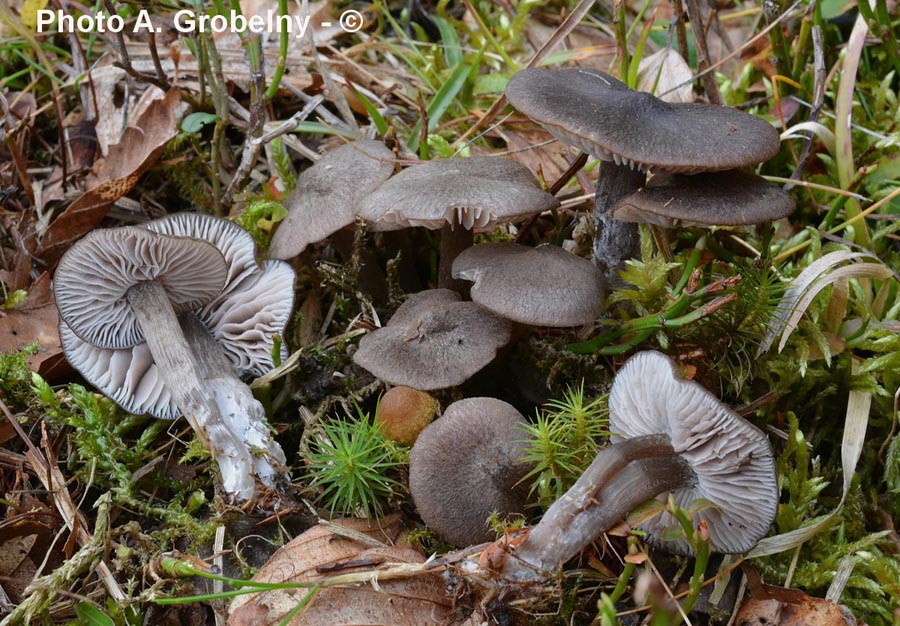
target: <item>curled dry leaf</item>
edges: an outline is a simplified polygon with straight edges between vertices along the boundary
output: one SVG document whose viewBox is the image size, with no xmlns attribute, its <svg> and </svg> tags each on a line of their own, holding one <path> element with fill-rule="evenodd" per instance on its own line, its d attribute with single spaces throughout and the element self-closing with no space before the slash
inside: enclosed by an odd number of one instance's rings
<svg viewBox="0 0 900 626">
<path fill-rule="evenodd" d="M 106 157 L 110 149 L 121 141 L 130 121 L 139 119 L 152 103 L 165 97 L 166 93 L 158 87 L 151 85 L 142 91 L 132 88 L 126 71 L 113 65 L 95 67 L 90 73 L 97 110 L 94 126 L 102 157 Z"/>
<path fill-rule="evenodd" d="M 280 583 L 321 581 L 346 574 L 383 571 L 391 564 L 423 563 L 424 557 L 402 540 L 395 540 L 393 546 L 371 547 L 379 542 L 388 542 L 398 527 L 397 518 L 382 519 L 380 528 L 363 519 L 348 519 L 335 521 L 342 529 L 339 535 L 324 526 L 317 526 L 305 532 L 278 550 L 253 578 L 257 582 Z M 425 626 L 448 623 L 451 611 L 451 601 L 440 578 L 431 574 L 352 585 L 325 587 L 319 590 L 310 602 L 291 619 L 288 626 L 339 626 L 352 624 L 356 626 Z M 309 592 L 308 588 L 276 590 L 236 597 L 229 609 L 228 626 L 266 626 L 279 624 Z"/>
<path fill-rule="evenodd" d="M 733 623 L 739 626 L 804 626 L 814 624 L 818 626 L 864 626 L 863 622 L 858 621 L 846 607 L 827 600 L 810 596 L 797 589 L 793 589 L 767 585 L 761 583 L 757 574 L 752 569 L 746 568 L 750 595 L 741 607 Z"/>
<path fill-rule="evenodd" d="M 126 129 L 118 143 L 109 147 L 108 157 L 96 162 L 87 183 L 88 190 L 65 209 L 50 225 L 42 241 L 40 256 L 50 263 L 56 260 L 68 244 L 78 239 L 100 223 L 105 216 L 111 204 L 129 192 L 137 182 L 140 176 L 156 162 L 168 141 L 177 134 L 176 112 L 181 100 L 180 91 L 172 88 L 163 99 L 154 101 L 134 123 Z"/>
</svg>

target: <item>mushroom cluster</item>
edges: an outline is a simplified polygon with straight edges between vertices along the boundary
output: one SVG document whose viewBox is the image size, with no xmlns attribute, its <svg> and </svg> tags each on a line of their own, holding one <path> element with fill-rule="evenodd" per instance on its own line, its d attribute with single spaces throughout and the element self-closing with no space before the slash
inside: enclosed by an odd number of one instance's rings
<svg viewBox="0 0 900 626">
<path fill-rule="evenodd" d="M 795 204 L 782 190 L 749 173 L 710 174 L 685 184 L 686 176 L 660 185 L 654 180 L 645 192 L 646 172 L 688 175 L 739 170 L 775 157 L 780 147 L 778 132 L 767 122 L 736 109 L 700 103 L 668 103 L 650 94 L 629 89 L 624 83 L 603 72 L 581 69 L 554 70 L 532 67 L 518 72 L 509 82 L 505 93 L 510 103 L 560 140 L 600 159 L 602 164 L 595 200 L 595 233 L 593 258 L 611 282 L 625 261 L 635 256 L 639 244 L 636 226 L 620 220 L 635 220 L 636 210 L 614 209 L 621 202 L 630 207 L 639 206 L 648 195 L 656 198 L 654 211 L 663 217 L 649 219 L 653 224 L 673 220 L 709 225 L 756 224 L 784 217 L 792 212 Z M 750 195 L 736 195 L 733 190 L 750 180 L 756 190 L 763 189 L 771 201 L 763 205 L 750 201 Z M 721 196 L 716 190 L 723 185 L 728 189 Z"/>
<path fill-rule="evenodd" d="M 54 278 L 54 294 L 60 314 L 60 335 L 67 360 L 90 382 L 128 411 L 172 420 L 182 413 L 219 463 L 224 492 L 239 502 L 253 498 L 260 486 L 275 490 L 286 477 L 285 455 L 267 427 L 263 408 L 239 377 L 243 374 L 261 374 L 273 367 L 274 336 L 283 332 L 293 305 L 293 269 L 279 261 L 256 262 L 253 237 L 230 221 L 199 214 L 179 214 L 141 225 L 94 231 L 74 245 L 61 259 Z"/>
</svg>

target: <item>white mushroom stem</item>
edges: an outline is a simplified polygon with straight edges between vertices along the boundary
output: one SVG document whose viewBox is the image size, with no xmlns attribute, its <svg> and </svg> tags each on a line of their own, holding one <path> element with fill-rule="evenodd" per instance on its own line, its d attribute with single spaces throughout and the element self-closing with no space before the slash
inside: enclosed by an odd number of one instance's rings
<svg viewBox="0 0 900 626">
<path fill-rule="evenodd" d="M 534 582 L 544 580 L 600 535 L 622 520 L 635 507 L 662 493 L 691 485 L 695 479 L 695 474 L 686 461 L 674 451 L 669 437 L 665 435 L 647 435 L 626 440 L 601 450 L 589 467 L 572 487 L 548 509 L 539 524 L 532 529 L 525 540 L 505 562 L 502 577 L 509 581 Z"/>
<path fill-rule="evenodd" d="M 195 314 L 191 312 L 179 316 L 180 324 L 189 345 L 201 368 L 205 383 L 211 389 L 226 426 L 250 453 L 252 460 L 252 473 L 267 487 L 275 489 L 279 482 L 284 482 L 288 474 L 284 452 L 274 439 L 267 425 L 264 407 L 253 395 L 250 387 L 237 377 L 231 364 L 215 339 Z M 241 483 L 248 472 L 243 463 L 229 463 L 227 468 L 220 463 L 224 483 Z M 232 476 L 226 479 L 226 469 Z M 242 461 L 246 458 L 241 454 Z"/>
<path fill-rule="evenodd" d="M 601 165 L 601 170 L 595 195 L 594 213 L 595 223 L 595 233 L 593 247 L 593 262 L 604 274 L 609 284 L 614 285 L 619 283 L 618 273 L 624 266 L 625 261 L 636 257 L 640 249 L 640 240 L 637 224 L 619 221 L 612 218 L 611 209 L 620 200 L 644 186 L 646 179 L 645 173 L 628 165 L 604 160 Z"/>
<path fill-rule="evenodd" d="M 159 282 L 151 281 L 137 284 L 127 291 L 127 299 L 137 318 L 148 346 L 160 373 L 176 405 L 205 444 L 220 467 L 225 491 L 237 501 L 246 501 L 252 498 L 256 489 L 254 461 L 246 442 L 230 428 L 219 407 L 215 393 L 204 379 L 203 371 L 184 335 L 167 294 Z"/>
</svg>

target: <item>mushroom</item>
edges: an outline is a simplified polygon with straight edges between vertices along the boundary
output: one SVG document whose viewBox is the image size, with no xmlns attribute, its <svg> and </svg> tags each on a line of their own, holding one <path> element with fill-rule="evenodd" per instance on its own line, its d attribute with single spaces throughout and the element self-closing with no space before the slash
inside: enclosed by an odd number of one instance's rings
<svg viewBox="0 0 900 626">
<path fill-rule="evenodd" d="M 645 185 L 645 171 L 689 174 L 736 169 L 768 160 L 777 154 L 780 145 L 778 131 L 765 121 L 732 108 L 698 103 L 667 103 L 649 94 L 631 90 L 624 83 L 602 72 L 580 69 L 551 70 L 540 68 L 527 68 L 514 75 L 506 89 L 506 96 L 513 106 L 543 126 L 558 139 L 597 157 L 603 162 L 595 198 L 595 218 L 594 261 L 609 279 L 613 279 L 625 260 L 634 257 L 639 244 L 636 226 L 616 222 L 609 214 L 610 208 L 623 197 Z"/>
<path fill-rule="evenodd" d="M 502 317 L 527 325 L 562 327 L 579 326 L 592 323 L 601 312 L 605 299 L 605 281 L 600 271 L 590 262 L 559 247 L 544 244 L 533 249 L 513 242 L 480 244 L 462 252 L 453 263 L 453 277 L 473 282 L 471 297 L 473 301 Z"/>
<path fill-rule="evenodd" d="M 409 468 L 410 491 L 419 514 L 428 526 L 446 540 L 458 546 L 465 546 L 494 539 L 486 523 L 493 512 L 506 516 L 524 512 L 529 488 L 521 481 L 532 467 L 520 460 L 525 456 L 526 420 L 513 406 L 494 398 L 471 398 L 456 402 L 447 407 L 444 415 L 428 426 L 419 436 L 410 453 Z"/>
<path fill-rule="evenodd" d="M 393 170 L 393 153 L 382 143 L 370 140 L 362 140 L 346 144 L 327 153 L 320 160 L 300 174 L 295 190 L 285 202 L 288 213 L 272 238 L 269 256 L 279 259 L 290 259 L 301 253 L 309 244 L 323 240 L 330 235 L 355 221 L 359 201 L 389 178 Z"/>
<path fill-rule="evenodd" d="M 386 437 L 405 446 L 412 446 L 420 433 L 439 413 L 439 405 L 436 399 L 425 392 L 404 386 L 396 386 L 387 391 L 379 400 L 374 421 L 381 426 Z"/>
<path fill-rule="evenodd" d="M 780 186 L 767 182 L 764 178 L 743 170 L 732 170 L 724 172 L 691 175 L 654 176 L 648 185 L 621 199 L 610 211 L 613 219 L 625 222 L 647 223 L 669 228 L 679 225 L 724 226 L 760 224 L 777 220 L 790 215 L 795 208 L 794 200 Z"/>
<path fill-rule="evenodd" d="M 285 457 L 266 426 L 264 411 L 237 373 L 262 373 L 272 367 L 273 334 L 282 331 L 291 310 L 293 298 L 293 271 L 284 263 L 269 260 L 262 269 L 255 261 L 252 237 L 229 221 L 197 214 L 180 214 L 141 226 L 96 231 L 71 248 L 61 260 L 53 285 L 60 316 L 60 335 L 67 358 L 84 377 L 128 411 L 172 419 L 183 413 L 219 463 L 225 492 L 243 502 L 255 494 L 255 478 L 271 489 L 286 475 Z M 193 295 L 185 290 L 194 284 L 206 290 Z"/>
<path fill-rule="evenodd" d="M 431 229 L 442 228 L 438 287 L 456 287 L 451 278 L 452 263 L 460 251 L 472 245 L 474 228 L 490 228 L 497 224 L 515 221 L 560 206 L 556 198 L 542 190 L 527 166 L 508 159 L 496 157 L 473 157 L 430 161 L 412 166 L 400 172 L 361 202 L 360 216 L 370 222 L 374 230 L 389 230 L 419 225 Z"/>
<path fill-rule="evenodd" d="M 773 453 L 765 435 L 697 383 L 683 379 L 674 361 L 659 352 L 647 351 L 632 356 L 617 374 L 609 396 L 611 445 L 601 451 L 571 489 L 550 508 L 516 551 L 515 559 L 505 561 L 505 576 L 511 580 L 533 580 L 554 571 L 599 535 L 623 519 L 634 506 L 670 492 L 678 507 L 688 507 L 695 499 L 704 498 L 714 506 L 694 513 L 694 524 L 704 521 L 709 531 L 711 549 L 723 553 L 746 552 L 766 533 L 775 515 L 779 498 Z M 686 540 L 665 541 L 662 531 L 674 521 L 667 513 L 641 525 L 651 542 L 674 552 L 689 553 L 690 547 Z"/>
<path fill-rule="evenodd" d="M 509 343 L 512 324 L 475 303 L 460 301 L 460 296 L 452 290 L 434 289 L 411 295 L 397 310 L 387 325 L 370 333 L 362 338 L 353 357 L 354 362 L 382 380 L 394 385 L 403 385 L 426 391 L 446 388 L 460 385 L 488 364 L 496 356 L 498 349 Z"/>
</svg>

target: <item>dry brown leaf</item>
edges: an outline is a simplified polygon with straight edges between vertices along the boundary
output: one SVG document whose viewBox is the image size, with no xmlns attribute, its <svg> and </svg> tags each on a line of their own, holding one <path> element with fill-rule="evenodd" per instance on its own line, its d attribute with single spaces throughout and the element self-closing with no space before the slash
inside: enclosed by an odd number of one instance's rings
<svg viewBox="0 0 900 626">
<path fill-rule="evenodd" d="M 41 243 L 41 257 L 51 263 L 58 258 L 66 245 L 78 239 L 100 223 L 106 214 L 111 204 L 129 192 L 137 182 L 140 176 L 156 162 L 170 139 L 177 134 L 176 111 L 181 100 L 180 90 L 172 88 L 162 100 L 154 101 L 134 124 L 126 129 L 118 143 L 110 147 L 108 157 L 97 162 L 87 183 L 88 190 L 70 205 L 51 223 Z"/>
<path fill-rule="evenodd" d="M 90 73 L 97 113 L 94 121 L 96 134 L 102 156 L 106 157 L 111 147 L 121 142 L 130 122 L 139 119 L 152 103 L 165 97 L 166 93 L 161 89 L 152 85 L 142 91 L 131 88 L 126 71 L 113 65 L 95 67 Z"/>
<path fill-rule="evenodd" d="M 357 625 L 426 626 L 446 623 L 451 613 L 451 601 L 440 578 L 435 575 L 419 575 L 411 578 L 379 581 L 378 584 L 322 588 L 308 605 L 289 621 L 289 626 L 328 626 Z M 365 542 L 337 535 L 325 527 L 317 526 L 305 532 L 277 551 L 254 577 L 254 581 L 278 583 L 315 581 L 334 575 L 376 570 L 388 563 L 421 563 L 425 558 L 406 543 L 398 541 L 392 546 L 373 548 Z M 266 626 L 278 624 L 308 593 L 308 589 L 272 591 L 236 597 L 229 609 L 228 626 Z M 347 530 L 386 542 L 397 526 L 397 517 L 381 521 L 381 528 L 371 526 L 367 520 L 355 519 L 339 520 L 335 522 Z"/>
<path fill-rule="evenodd" d="M 569 163 L 575 159 L 579 153 L 576 149 L 554 140 L 553 136 L 541 128 L 524 128 L 513 130 L 505 126 L 504 128 L 490 131 L 489 136 L 497 136 L 505 141 L 510 158 L 526 166 L 536 175 L 540 169 L 548 185 L 553 183 L 567 170 Z M 489 151 L 482 151 L 473 145 L 473 155 L 493 154 Z"/>
<path fill-rule="evenodd" d="M 28 298 L 18 307 L 0 312 L 0 353 L 22 350 L 33 342 L 38 342 L 39 350 L 28 358 L 28 367 L 49 380 L 70 370 L 63 354 L 58 333 L 58 312 L 52 297 L 49 276 L 45 271 L 29 289 Z"/>
<path fill-rule="evenodd" d="M 762 584 L 756 572 L 748 567 L 745 571 L 748 578 L 749 597 L 741 607 L 734 622 L 738 626 L 857 626 L 861 625 L 847 608 L 824 599 L 812 597 L 797 589 L 786 588 Z"/>
</svg>

